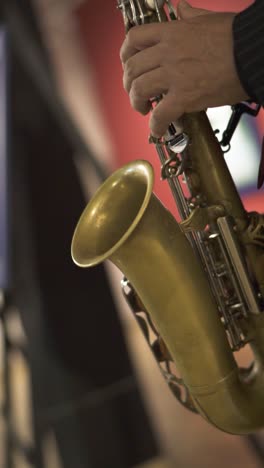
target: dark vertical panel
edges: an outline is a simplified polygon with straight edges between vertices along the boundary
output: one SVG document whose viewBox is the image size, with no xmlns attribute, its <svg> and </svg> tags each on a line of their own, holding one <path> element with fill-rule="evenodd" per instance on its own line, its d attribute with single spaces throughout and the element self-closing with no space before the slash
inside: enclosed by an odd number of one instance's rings
<svg viewBox="0 0 264 468">
<path fill-rule="evenodd" d="M 158 452 L 144 408 L 127 351 L 117 314 L 103 267 L 90 270 L 82 270 L 75 267 L 70 258 L 70 246 L 73 230 L 85 203 L 73 161 L 73 149 L 41 95 L 31 73 L 26 68 L 15 53 L 12 57 L 12 120 L 12 195 L 14 290 L 15 302 L 19 307 L 28 339 L 29 364 L 31 369 L 35 422 L 39 435 L 50 426 L 55 432 L 65 468 L 79 468 L 91 466 L 97 468 L 127 468 L 152 457 Z"/>
</svg>

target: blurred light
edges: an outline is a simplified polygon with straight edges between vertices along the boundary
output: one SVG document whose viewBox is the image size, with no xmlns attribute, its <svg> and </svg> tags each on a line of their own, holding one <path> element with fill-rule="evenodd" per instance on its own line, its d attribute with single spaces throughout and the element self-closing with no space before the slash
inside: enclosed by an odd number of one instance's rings
<svg viewBox="0 0 264 468">
<path fill-rule="evenodd" d="M 239 191 L 247 191 L 256 188 L 256 185 L 258 170 L 260 155 L 260 146 L 254 118 L 250 116 L 243 115 L 231 141 L 231 149 L 225 156 L 226 162 Z M 223 107 L 209 109 L 207 113 L 212 125 L 213 129 L 219 129 L 220 133 L 218 135 L 219 141 L 228 123 L 231 114 L 231 110 L 230 106 L 225 106 Z"/>
</svg>

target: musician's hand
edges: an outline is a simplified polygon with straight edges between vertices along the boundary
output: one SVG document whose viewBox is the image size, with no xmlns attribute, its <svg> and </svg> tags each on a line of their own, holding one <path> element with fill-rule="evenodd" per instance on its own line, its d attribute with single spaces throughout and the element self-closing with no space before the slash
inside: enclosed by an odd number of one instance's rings
<svg viewBox="0 0 264 468">
<path fill-rule="evenodd" d="M 248 98 L 239 80 L 234 63 L 232 25 L 235 13 L 215 13 L 193 8 L 182 0 L 178 7 L 178 14 L 182 20 L 165 23 L 156 23 L 132 28 L 127 35 L 121 50 L 121 58 L 124 69 L 124 86 L 130 97 L 131 104 L 135 109 L 143 114 L 147 114 L 151 109 L 150 99 L 161 94 L 165 95 L 163 99 L 155 108 L 151 115 L 150 126 L 153 135 L 159 137 L 164 135 L 170 122 L 175 120 L 185 113 L 203 110 L 207 108 L 235 103 Z"/>
</svg>

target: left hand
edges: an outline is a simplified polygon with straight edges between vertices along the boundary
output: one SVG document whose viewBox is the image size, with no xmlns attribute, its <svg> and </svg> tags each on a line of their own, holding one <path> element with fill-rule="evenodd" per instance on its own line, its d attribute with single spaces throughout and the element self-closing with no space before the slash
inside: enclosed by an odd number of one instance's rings
<svg viewBox="0 0 264 468">
<path fill-rule="evenodd" d="M 248 97 L 239 80 L 234 62 L 232 26 L 235 13 L 215 13 L 193 8 L 183 0 L 179 3 L 178 11 L 181 20 L 164 23 L 156 23 L 135 27 L 128 32 L 120 53 L 124 71 L 124 87 L 129 94 L 132 107 L 144 115 L 152 109 L 150 99 L 163 93 L 164 97 L 151 113 L 150 126 L 152 134 L 157 137 L 163 136 L 171 122 L 176 120 L 185 113 L 199 111 L 209 107 L 213 107 L 236 103 Z"/>
</svg>

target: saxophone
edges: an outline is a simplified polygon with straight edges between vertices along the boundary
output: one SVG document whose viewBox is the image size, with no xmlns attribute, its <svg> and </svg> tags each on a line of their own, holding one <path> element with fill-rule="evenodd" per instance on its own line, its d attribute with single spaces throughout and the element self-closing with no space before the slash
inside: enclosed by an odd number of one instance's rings
<svg viewBox="0 0 264 468">
<path fill-rule="evenodd" d="M 264 220 L 262 214 L 246 212 L 224 159 L 222 150 L 205 112 L 184 115 L 181 121 L 172 123 L 162 139 L 149 138 L 155 147 L 161 162 L 161 177 L 169 183 L 182 220 L 179 224 L 161 203 L 153 192 L 154 175 L 152 166 L 145 160 L 133 161 L 110 176 L 98 190 L 84 211 L 76 227 L 72 242 L 72 259 L 80 267 L 89 267 L 109 259 L 126 275 L 122 282 L 123 291 L 171 389 L 178 400 L 191 411 L 198 413 L 220 430 L 234 434 L 246 434 L 257 430 L 264 426 Z M 132 26 L 157 21 L 176 20 L 176 13 L 169 0 L 118 0 L 118 7 L 122 12 L 127 32 Z M 254 357 L 249 368 L 240 368 L 235 359 L 235 353 L 247 344 L 251 347 Z M 182 179 L 189 190 L 187 196 L 182 187 Z"/>
</svg>

